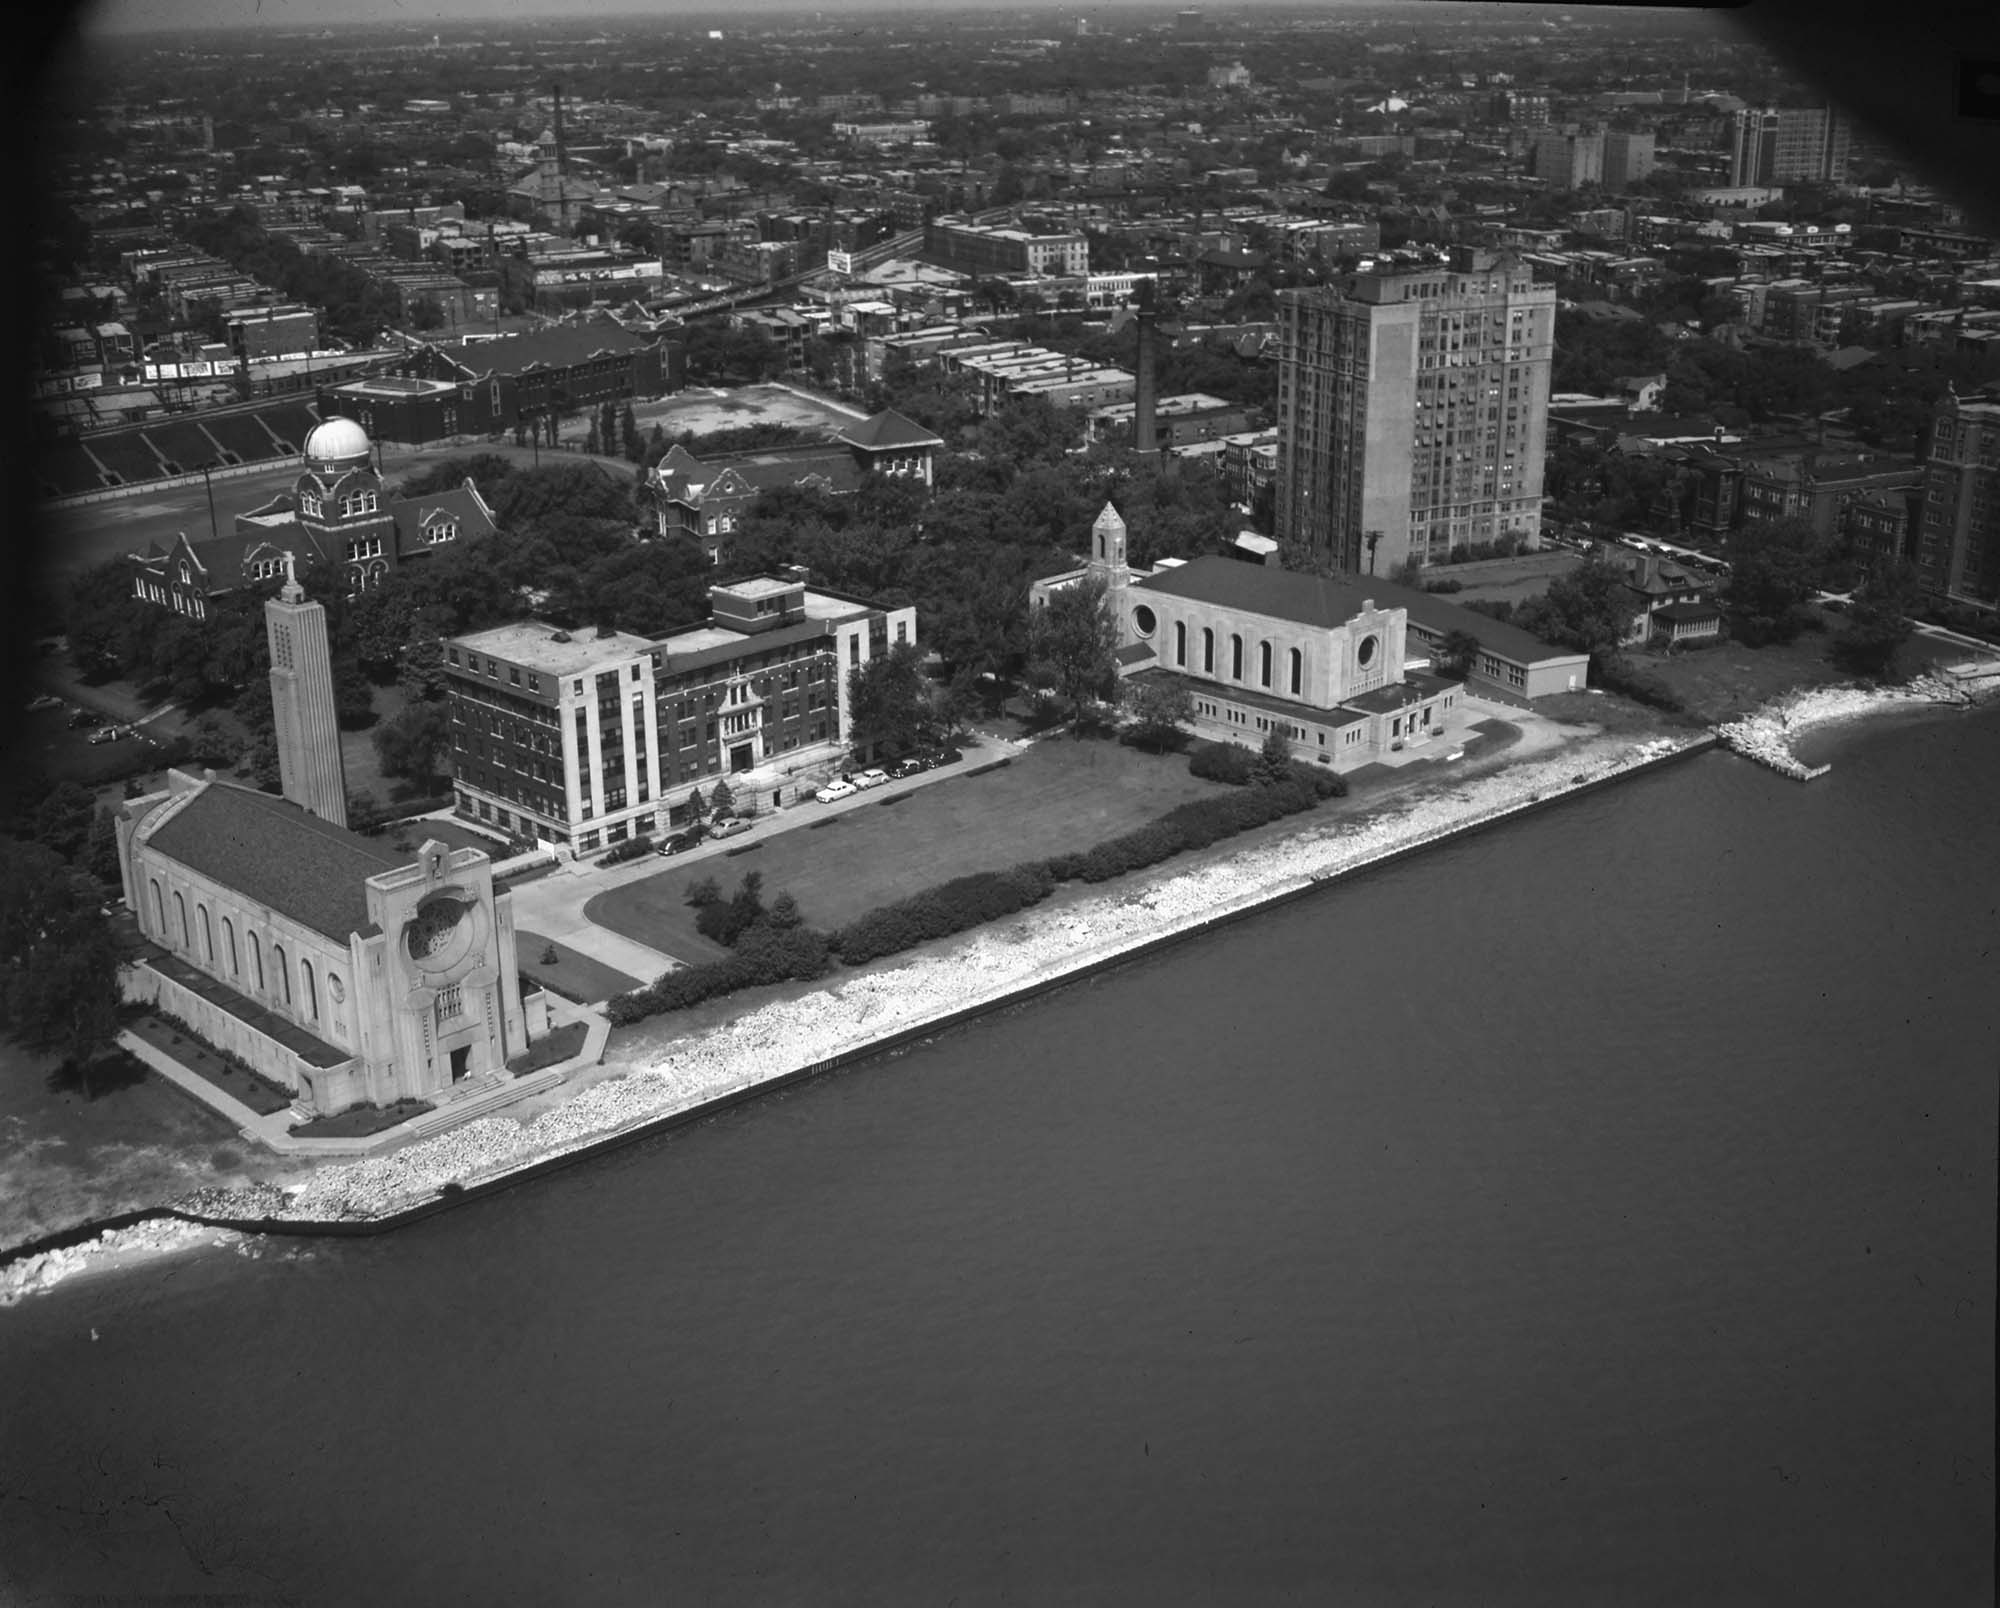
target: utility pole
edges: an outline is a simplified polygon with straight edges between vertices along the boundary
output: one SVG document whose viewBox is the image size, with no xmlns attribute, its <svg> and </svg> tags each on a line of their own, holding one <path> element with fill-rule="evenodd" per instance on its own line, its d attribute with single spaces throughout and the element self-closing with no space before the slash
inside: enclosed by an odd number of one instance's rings
<svg viewBox="0 0 2000 1608">
<path fill-rule="evenodd" d="M 1375 561 L 1377 548 L 1382 538 L 1382 531 L 1369 531 L 1364 534 L 1364 541 L 1367 551 L 1369 563 L 1368 573 L 1372 577 L 1375 572 Z"/>
<path fill-rule="evenodd" d="M 203 462 L 202 469 L 210 517 L 212 541 L 218 537 L 217 522 L 212 490 L 211 471 L 214 466 L 214 459 Z"/>
</svg>

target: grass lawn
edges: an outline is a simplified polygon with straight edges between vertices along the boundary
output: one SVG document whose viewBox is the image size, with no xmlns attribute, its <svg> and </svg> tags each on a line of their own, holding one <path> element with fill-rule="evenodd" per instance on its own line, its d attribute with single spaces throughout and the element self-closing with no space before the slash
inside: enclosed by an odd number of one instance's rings
<svg viewBox="0 0 2000 1608">
<path fill-rule="evenodd" d="M 264 1176 L 265 1157 L 244 1142 L 233 1124 L 120 1051 L 95 1066 L 89 1083 L 65 1071 L 57 1057 L 35 1055 L 0 1041 L 0 1246 L 15 1246 L 94 1218 L 167 1203 L 199 1187 L 240 1183 Z"/>
<path fill-rule="evenodd" d="M 1554 549 L 1497 561 L 1483 561 L 1469 565 L 1438 565 L 1424 572 L 1427 580 L 1455 579 L 1463 583 L 1462 591 L 1440 595 L 1444 601 L 1461 604 L 1474 599 L 1519 602 L 1545 593 L 1551 580 L 1580 566 L 1583 556 L 1566 550 Z"/>
<path fill-rule="evenodd" d="M 293 1136 L 323 1138 L 352 1138 L 373 1134 L 434 1109 L 432 1103 L 418 1099 L 404 1099 L 387 1107 L 361 1106 L 329 1116 L 315 1118 L 292 1126 L 289 1131 Z"/>
<path fill-rule="evenodd" d="M 1535 713 L 1559 724 L 1597 726 L 1610 734 L 1652 738 L 1670 730 L 1700 723 L 1686 717 L 1651 707 L 1608 691 L 1602 693 L 1567 692 L 1536 699 L 1533 706 Z"/>
<path fill-rule="evenodd" d="M 652 979 L 636 979 L 562 943 L 526 930 L 518 930 L 516 936 L 520 975 L 565 997 L 582 1003 L 596 1003 L 641 986 Z M 545 963 L 543 957 L 552 946 L 557 958 L 554 963 Z"/>
<path fill-rule="evenodd" d="M 587 1036 L 587 1024 L 580 1022 L 572 1022 L 559 1027 L 508 1063 L 508 1070 L 516 1076 L 526 1075 L 569 1059 L 579 1053 Z"/>
<path fill-rule="evenodd" d="M 980 776 L 957 775 L 912 792 L 886 808 L 867 803 L 838 815 L 825 815 L 817 829 L 794 829 L 765 840 L 759 852 L 677 868 L 608 891 L 589 901 L 584 915 L 596 924 L 687 959 L 710 958 L 723 953 L 694 932 L 695 911 L 684 902 L 688 886 L 700 876 L 715 875 L 726 895 L 751 868 L 763 873 L 765 901 L 790 890 L 809 924 L 830 930 L 878 907 L 973 871 L 994 870 L 1094 844 L 1152 819 L 1181 802 L 1214 795 L 1221 785 L 1189 776 L 1185 755 L 1148 755 L 1107 740 L 1063 738 L 1038 743 L 1003 768 Z"/>
<path fill-rule="evenodd" d="M 1672 654 L 1647 652 L 1630 655 L 1632 664 L 1657 677 L 1679 697 L 1688 711 L 1709 724 L 1733 719 L 1796 689 L 1851 681 L 1855 677 L 1831 661 L 1831 649 L 1839 628 L 1839 615 L 1829 615 L 1827 632 L 1804 632 L 1791 643 L 1754 648 L 1730 640 L 1713 647 Z M 1905 649 L 1902 657 L 1910 660 L 1914 650 Z"/>
</svg>

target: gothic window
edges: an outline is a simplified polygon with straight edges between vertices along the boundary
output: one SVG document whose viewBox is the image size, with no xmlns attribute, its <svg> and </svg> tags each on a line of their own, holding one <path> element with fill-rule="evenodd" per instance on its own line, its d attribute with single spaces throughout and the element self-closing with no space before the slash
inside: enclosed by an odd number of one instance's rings
<svg viewBox="0 0 2000 1608">
<path fill-rule="evenodd" d="M 1244 676 L 1244 661 L 1243 640 L 1240 635 L 1232 633 L 1230 640 L 1231 650 L 1231 678 L 1240 682 Z"/>
<path fill-rule="evenodd" d="M 235 929 L 231 919 L 225 916 L 221 923 L 230 971 L 232 977 L 241 977 L 241 969 Z"/>
<path fill-rule="evenodd" d="M 278 977 L 283 1003 L 289 1007 L 292 1002 L 292 992 L 287 958 L 281 944 L 273 943 L 273 967 Z"/>
<path fill-rule="evenodd" d="M 155 932 L 164 939 L 168 935 L 161 887 L 158 879 L 150 879 L 151 897 Z"/>
<path fill-rule="evenodd" d="M 316 1023 L 319 1018 L 318 997 L 313 967 L 310 959 L 301 959 L 301 975 L 303 986 L 304 1002 L 307 1019 Z"/>
<path fill-rule="evenodd" d="M 1293 696 L 1302 696 L 1303 668 L 1303 656 L 1300 649 L 1294 648 L 1289 651 L 1289 681 L 1290 691 Z"/>
<path fill-rule="evenodd" d="M 181 892 L 175 891 L 174 898 L 181 938 L 181 946 L 190 950 L 193 946 L 185 900 Z"/>
<path fill-rule="evenodd" d="M 1174 629 L 1175 655 L 1176 664 L 1184 667 L 1187 662 L 1187 628 L 1185 622 L 1176 621 Z"/>
<path fill-rule="evenodd" d="M 1267 689 L 1273 685 L 1273 672 L 1274 651 L 1271 643 L 1267 640 L 1260 642 L 1260 684 Z"/>
<path fill-rule="evenodd" d="M 1202 628 L 1202 639 L 1203 671 L 1208 674 L 1213 674 L 1215 670 L 1215 638 L 1212 628 Z"/>
<path fill-rule="evenodd" d="M 246 934 L 251 967 L 251 980 L 255 990 L 260 993 L 264 991 L 265 981 L 260 942 L 255 932 L 251 931 Z"/>
<path fill-rule="evenodd" d="M 212 925 L 210 915 L 206 905 L 197 903 L 197 909 L 201 938 L 202 960 L 211 967 L 215 961 Z"/>
</svg>

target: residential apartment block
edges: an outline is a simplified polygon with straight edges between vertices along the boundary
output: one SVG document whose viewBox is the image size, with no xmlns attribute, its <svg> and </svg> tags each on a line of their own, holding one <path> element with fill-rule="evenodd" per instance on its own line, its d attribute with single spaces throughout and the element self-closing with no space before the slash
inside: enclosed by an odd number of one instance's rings
<svg viewBox="0 0 2000 1608">
<path fill-rule="evenodd" d="M 1601 133 L 1587 133 L 1548 131 L 1537 136 L 1533 148 L 1533 174 L 1561 191 L 1604 182 L 1605 136 Z"/>
<path fill-rule="evenodd" d="M 1788 183 L 1836 183 L 1844 181 L 1852 137 L 1851 125 L 1843 114 L 1831 107 L 1766 109 L 1744 108 L 1731 115 L 1731 186 L 1736 188 Z"/>
<path fill-rule="evenodd" d="M 617 631 L 570 632 L 532 621 L 448 639 L 445 650 L 456 808 L 465 817 L 584 853 L 685 822 L 692 793 L 727 776 L 740 807 L 793 804 L 841 760 L 852 735 L 847 680 L 850 670 L 915 637 L 914 609 L 888 609 L 809 587 L 802 571 L 711 587 L 710 622 L 657 640 Z"/>
<path fill-rule="evenodd" d="M 1925 466 L 1920 521 L 1916 534 L 1916 562 L 1928 591 L 1954 599 L 1985 604 L 2000 604 L 2000 386 L 1961 399 L 1948 390 L 1934 418 L 1929 456 Z"/>
<path fill-rule="evenodd" d="M 1398 263 L 1351 277 L 1344 287 L 1316 287 L 1280 295 L 1280 341 L 1278 535 L 1308 545 L 1344 572 L 1390 573 L 1406 559 L 1435 560 L 1457 547 L 1514 536 L 1537 545 L 1556 298 L 1514 254 L 1456 246 L 1445 263 Z"/>
<path fill-rule="evenodd" d="M 1016 228 L 990 226 L 959 219 L 940 218 L 925 226 L 925 253 L 956 270 L 977 274 L 1083 275 L 1088 273 L 1088 243 L 1082 232 L 1035 234 Z"/>
</svg>

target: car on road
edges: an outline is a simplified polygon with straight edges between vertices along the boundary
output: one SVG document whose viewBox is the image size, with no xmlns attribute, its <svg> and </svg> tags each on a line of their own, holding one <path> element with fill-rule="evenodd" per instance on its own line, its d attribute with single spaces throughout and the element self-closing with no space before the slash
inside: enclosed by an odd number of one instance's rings
<svg viewBox="0 0 2000 1608">
<path fill-rule="evenodd" d="M 39 711 L 58 708 L 62 707 L 63 701 L 60 697 L 52 694 L 46 694 L 37 697 L 30 701 L 27 707 L 30 711 Z"/>
<path fill-rule="evenodd" d="M 890 779 L 888 774 L 880 768 L 869 768 L 849 778 L 855 788 L 863 790 L 871 789 L 886 784 Z"/>
<path fill-rule="evenodd" d="M 853 796 L 857 793 L 858 789 L 846 780 L 835 779 L 816 791 L 815 800 L 821 803 L 829 803 Z"/>
<path fill-rule="evenodd" d="M 746 819 L 732 817 L 714 822 L 708 829 L 708 835 L 715 838 L 728 838 L 751 830 L 752 823 Z"/>
<path fill-rule="evenodd" d="M 87 740 L 92 746 L 121 740 L 129 734 L 124 728 L 113 726 L 92 731 Z"/>
<path fill-rule="evenodd" d="M 699 829 L 691 829 L 673 834 L 662 841 L 656 852 L 662 856 L 669 856 L 680 853 L 697 845 L 702 840 L 704 833 Z"/>
</svg>

